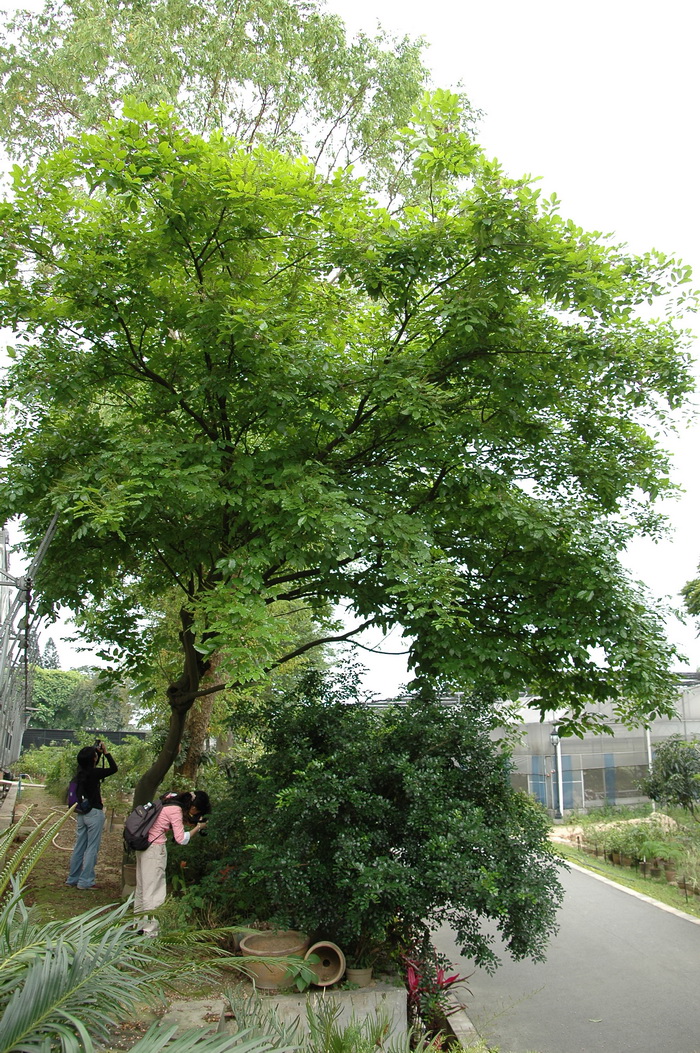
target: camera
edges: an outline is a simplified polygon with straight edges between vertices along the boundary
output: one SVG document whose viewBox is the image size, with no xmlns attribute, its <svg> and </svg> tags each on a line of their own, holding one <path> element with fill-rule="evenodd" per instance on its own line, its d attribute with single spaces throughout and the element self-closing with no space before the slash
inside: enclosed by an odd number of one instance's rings
<svg viewBox="0 0 700 1053">
<path fill-rule="evenodd" d="M 101 750 L 102 749 L 104 744 L 103 744 L 102 740 L 98 739 L 96 739 L 94 743 L 94 747 Z"/>
<path fill-rule="evenodd" d="M 204 824 L 208 823 L 208 818 L 205 816 L 197 815 L 195 819 L 195 823 L 199 824 L 204 823 Z M 206 828 L 199 830 L 199 836 L 203 837 L 207 836 L 207 832 Z"/>
</svg>

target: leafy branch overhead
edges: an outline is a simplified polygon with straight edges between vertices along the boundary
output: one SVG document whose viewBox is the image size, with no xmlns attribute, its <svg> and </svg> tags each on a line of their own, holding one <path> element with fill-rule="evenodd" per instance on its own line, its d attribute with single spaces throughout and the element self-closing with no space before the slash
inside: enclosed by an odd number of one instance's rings
<svg viewBox="0 0 700 1053">
<path fill-rule="evenodd" d="M 133 104 L 125 115 L 27 170 L 14 168 L 14 193 L 2 206 L 0 321 L 17 332 L 4 385 L 8 458 L 0 516 L 24 515 L 31 545 L 58 508 L 61 523 L 36 585 L 46 607 L 62 602 L 78 613 L 87 636 L 108 641 L 134 662 L 147 654 L 149 626 L 142 600 L 177 588 L 182 598 L 183 681 L 174 686 L 182 709 L 197 695 L 209 653 L 222 651 L 221 678 L 244 685 L 298 653 L 278 612 L 348 602 L 361 624 L 404 627 L 415 673 L 537 691 L 545 708 L 571 706 L 575 727 L 589 702 L 611 699 L 626 720 L 669 706 L 671 654 L 659 619 L 621 569 L 616 555 L 633 533 L 659 528 L 652 500 L 669 490 L 667 459 L 652 434 L 683 402 L 691 386 L 684 336 L 673 316 L 644 321 L 636 309 L 648 300 L 681 301 L 687 271 L 658 252 L 636 257 L 564 219 L 527 181 L 509 179 L 461 130 L 457 99 L 443 91 L 424 99 L 392 148 L 403 156 L 404 194 L 389 211 L 348 171 L 322 177 L 309 160 L 214 135 L 207 141 L 183 128 L 169 111 Z"/>
</svg>

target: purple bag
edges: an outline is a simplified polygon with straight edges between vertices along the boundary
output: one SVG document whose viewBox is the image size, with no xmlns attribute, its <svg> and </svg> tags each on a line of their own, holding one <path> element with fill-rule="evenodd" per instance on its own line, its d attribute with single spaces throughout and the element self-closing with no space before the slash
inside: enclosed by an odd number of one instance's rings
<svg viewBox="0 0 700 1053">
<path fill-rule="evenodd" d="M 68 807 L 77 806 L 76 811 L 81 814 L 88 814 L 92 809 L 92 807 L 87 799 L 81 797 L 78 791 L 78 785 L 77 780 L 72 780 L 69 785 L 67 795 L 67 801 Z"/>
</svg>

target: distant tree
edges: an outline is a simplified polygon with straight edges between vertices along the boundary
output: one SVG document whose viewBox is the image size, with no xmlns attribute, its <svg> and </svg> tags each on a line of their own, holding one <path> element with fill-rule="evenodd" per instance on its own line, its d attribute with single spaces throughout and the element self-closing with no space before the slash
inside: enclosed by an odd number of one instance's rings
<svg viewBox="0 0 700 1053">
<path fill-rule="evenodd" d="M 106 730 L 121 730 L 129 725 L 131 709 L 127 687 L 111 684 L 107 686 L 101 684 L 98 671 L 89 669 L 77 670 L 64 670 L 38 667 L 33 669 L 32 688 L 32 727 L 68 730 L 81 730 L 87 728 L 98 728 Z"/>
<path fill-rule="evenodd" d="M 63 670 L 38 667 L 33 670 L 32 703 L 33 712 L 30 726 L 38 728 L 47 728 L 73 730 L 78 726 L 70 702 L 76 690 L 84 678 L 82 674 L 74 670 Z"/>
<path fill-rule="evenodd" d="M 172 104 L 186 127 L 204 135 L 220 128 L 248 147 L 258 143 L 308 155 L 326 172 L 355 163 L 387 186 L 397 178 L 393 146 L 394 129 L 406 123 L 429 77 L 421 59 L 424 42 L 362 33 L 348 41 L 342 20 L 314 0 L 188 0 L 187 4 L 158 0 L 121 3 L 110 0 L 48 0 L 41 11 L 21 10 L 0 26 L 0 139 L 13 156 L 26 158 L 65 145 L 67 136 L 98 127 L 105 119 L 119 114 L 125 96 L 153 105 Z"/>
<path fill-rule="evenodd" d="M 696 740 L 687 741 L 680 736 L 672 736 L 655 748 L 650 774 L 641 784 L 642 792 L 653 801 L 666 805 L 670 804 L 686 810 L 696 821 L 700 823 L 700 741 Z"/>
<path fill-rule="evenodd" d="M 58 650 L 52 638 L 49 638 L 42 653 L 40 664 L 43 669 L 51 669 L 55 670 L 60 669 L 60 659 Z"/>
</svg>

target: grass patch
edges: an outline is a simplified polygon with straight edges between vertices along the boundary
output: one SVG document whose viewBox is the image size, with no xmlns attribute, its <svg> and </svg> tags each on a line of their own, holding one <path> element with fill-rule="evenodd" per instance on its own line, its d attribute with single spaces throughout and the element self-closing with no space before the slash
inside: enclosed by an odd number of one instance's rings
<svg viewBox="0 0 700 1053">
<path fill-rule="evenodd" d="M 602 875 L 620 885 L 644 894 L 658 901 L 700 918 L 700 898 L 686 892 L 667 882 L 663 878 L 657 879 L 645 877 L 635 868 L 617 866 L 607 861 L 601 856 L 595 857 L 568 845 L 556 843 L 556 852 L 568 861 L 574 862 L 586 869 Z"/>
</svg>

